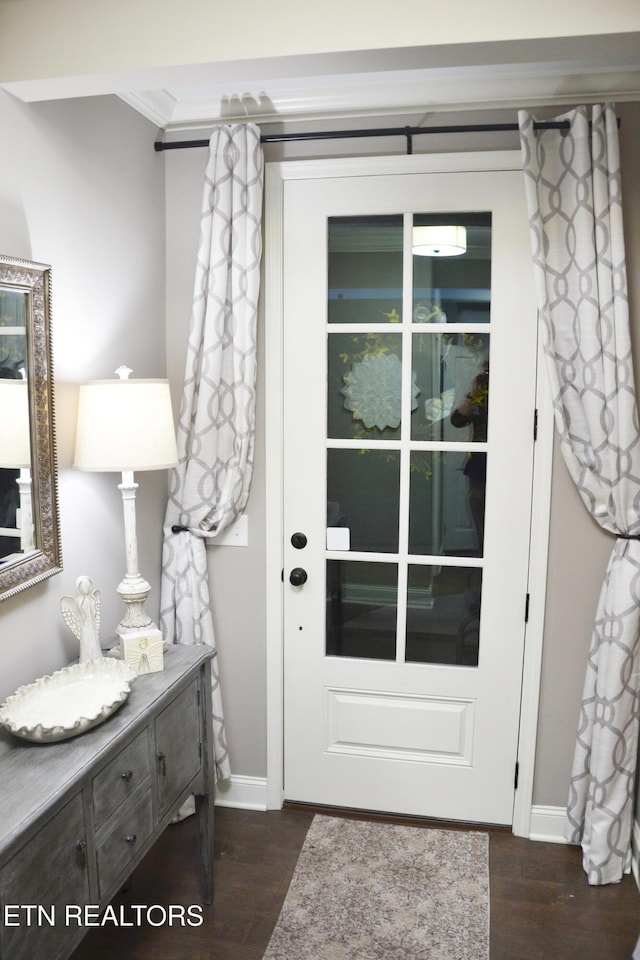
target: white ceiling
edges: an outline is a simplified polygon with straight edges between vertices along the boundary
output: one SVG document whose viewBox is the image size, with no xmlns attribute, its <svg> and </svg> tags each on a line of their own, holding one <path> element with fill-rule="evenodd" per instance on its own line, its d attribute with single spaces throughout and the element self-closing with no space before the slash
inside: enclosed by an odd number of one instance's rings
<svg viewBox="0 0 640 960">
<path fill-rule="evenodd" d="M 556 38 L 522 41 L 433 46 L 216 63 L 105 75 L 56 78 L 3 84 L 4 88 L 25 101 L 44 100 L 115 93 L 164 132 L 167 140 L 191 132 L 204 132 L 216 122 L 251 119 L 262 124 L 341 117 L 381 116 L 404 113 L 418 114 L 422 121 L 432 113 L 492 108 L 565 105 L 580 102 L 640 100 L 640 33 L 592 37 Z"/>
</svg>

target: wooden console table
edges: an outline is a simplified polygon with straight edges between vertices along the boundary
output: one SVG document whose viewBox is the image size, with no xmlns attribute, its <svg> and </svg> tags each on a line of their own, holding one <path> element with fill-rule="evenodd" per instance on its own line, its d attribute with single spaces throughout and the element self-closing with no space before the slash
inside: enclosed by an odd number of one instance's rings
<svg viewBox="0 0 640 960">
<path fill-rule="evenodd" d="M 213 766 L 211 720 L 211 648 L 204 646 L 170 646 L 165 655 L 165 670 L 137 677 L 127 702 L 103 724 L 75 738 L 53 744 L 34 744 L 6 735 L 0 745 L 0 960 L 60 960 L 69 956 L 88 928 L 80 922 L 86 908 L 94 916 L 104 909 L 189 796 L 195 794 L 199 839 L 202 901 L 210 904 L 212 897 L 213 844 Z"/>
</svg>

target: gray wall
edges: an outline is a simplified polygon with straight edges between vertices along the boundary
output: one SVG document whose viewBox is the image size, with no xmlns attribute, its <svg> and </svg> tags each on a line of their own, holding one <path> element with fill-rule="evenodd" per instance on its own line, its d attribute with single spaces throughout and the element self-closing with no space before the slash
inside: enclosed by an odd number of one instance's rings
<svg viewBox="0 0 640 960">
<path fill-rule="evenodd" d="M 156 129 L 114 97 L 25 105 L 0 90 L 0 127 L 3 131 L 0 155 L 0 250 L 3 254 L 49 263 L 52 267 L 52 326 L 59 463 L 59 487 L 63 572 L 0 604 L 0 699 L 22 684 L 66 664 L 78 654 L 77 643 L 61 621 L 59 597 L 73 592 L 76 577 L 87 573 L 102 592 L 102 640 L 109 638 L 121 616 L 121 604 L 114 591 L 125 571 L 122 505 L 115 474 L 86 474 L 70 469 L 73 452 L 78 382 L 87 379 L 109 377 L 123 361 L 140 377 L 166 376 L 164 322 L 164 181 L 162 164 L 152 150 Z M 153 586 L 148 610 L 157 617 L 161 532 L 167 477 L 163 472 L 138 475 L 138 532 L 141 570 Z"/>
</svg>

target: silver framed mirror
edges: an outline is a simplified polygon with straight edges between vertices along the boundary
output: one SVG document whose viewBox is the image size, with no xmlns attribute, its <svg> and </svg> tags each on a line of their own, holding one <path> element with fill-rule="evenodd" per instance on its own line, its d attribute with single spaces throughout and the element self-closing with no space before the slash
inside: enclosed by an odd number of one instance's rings
<svg viewBox="0 0 640 960">
<path fill-rule="evenodd" d="M 48 265 L 0 255 L 0 600 L 5 599 L 62 570 L 57 489 L 57 468 L 54 415 L 54 396 L 50 306 L 51 300 L 51 269 Z"/>
</svg>

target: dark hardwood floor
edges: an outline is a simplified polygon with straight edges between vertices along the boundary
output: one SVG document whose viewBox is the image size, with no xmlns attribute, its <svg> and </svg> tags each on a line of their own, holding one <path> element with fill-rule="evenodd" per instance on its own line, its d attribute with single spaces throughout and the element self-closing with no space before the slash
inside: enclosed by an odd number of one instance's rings
<svg viewBox="0 0 640 960">
<path fill-rule="evenodd" d="M 299 852 L 314 811 L 301 807 L 266 813 L 216 808 L 215 904 L 202 910 L 201 926 L 180 926 L 178 910 L 175 925 L 117 927 L 112 925 L 91 929 L 72 957 L 77 960 L 261 960 L 284 899 Z M 629 960 L 640 931 L 640 896 L 631 875 L 618 885 L 589 888 L 580 864 L 580 850 L 576 847 L 523 840 L 502 829 L 490 829 L 491 960 Z M 141 864 L 113 905 L 130 911 L 132 905 L 187 906 L 199 904 L 197 848 L 194 819 L 170 827 Z M 163 910 L 149 912 L 150 923 L 161 923 Z M 424 824 L 432 826 L 460 828 L 449 824 Z"/>
</svg>

